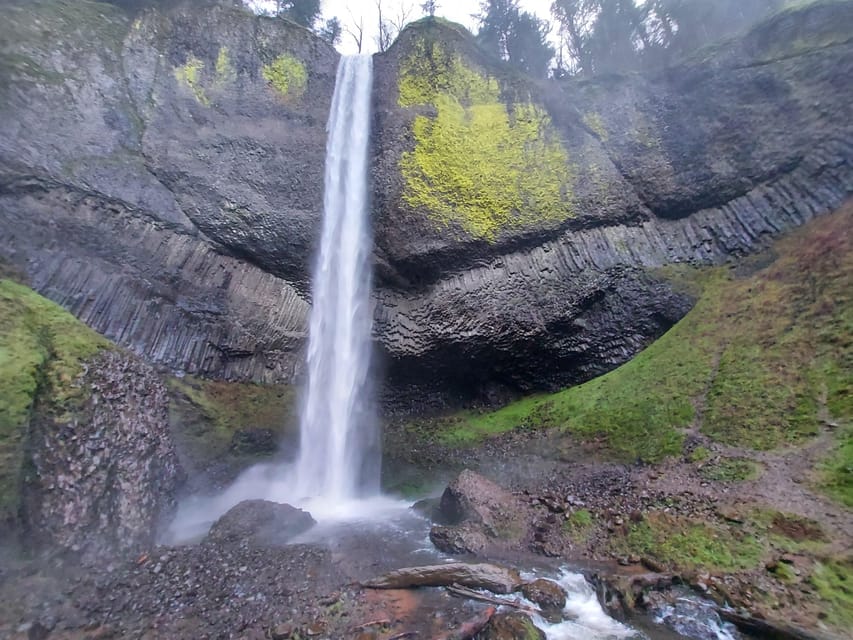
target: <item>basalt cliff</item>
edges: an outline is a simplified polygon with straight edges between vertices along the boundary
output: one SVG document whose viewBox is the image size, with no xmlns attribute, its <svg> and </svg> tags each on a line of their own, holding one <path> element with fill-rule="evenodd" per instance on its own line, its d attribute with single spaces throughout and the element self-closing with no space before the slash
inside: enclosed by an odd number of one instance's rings
<svg viewBox="0 0 853 640">
<path fill-rule="evenodd" d="M 828 1 L 785 12 L 734 39 L 658 72 L 581 80 L 533 81 L 484 56 L 463 29 L 436 19 L 408 26 L 388 52 L 375 57 L 372 177 L 375 256 L 375 336 L 387 389 L 399 403 L 500 400 L 519 391 L 565 386 L 614 368 L 666 331 L 690 309 L 693 299 L 670 285 L 660 269 L 673 263 L 716 264 L 763 247 L 769 238 L 838 206 L 853 190 L 853 2 Z M 36 289 L 115 342 L 168 369 L 233 380 L 288 382 L 299 376 L 306 342 L 311 263 L 321 221 L 325 131 L 338 55 L 330 46 L 296 25 L 219 5 L 125 14 L 114 6 L 81 0 L 7 2 L 0 10 L 0 258 Z"/>
</svg>

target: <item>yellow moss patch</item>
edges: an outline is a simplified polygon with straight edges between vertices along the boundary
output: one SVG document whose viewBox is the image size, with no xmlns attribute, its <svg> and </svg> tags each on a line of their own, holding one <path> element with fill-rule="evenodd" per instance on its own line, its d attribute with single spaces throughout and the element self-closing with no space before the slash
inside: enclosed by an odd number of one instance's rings
<svg viewBox="0 0 853 640">
<path fill-rule="evenodd" d="M 210 102 L 202 85 L 201 78 L 205 63 L 191 54 L 187 59 L 186 63 L 182 66 L 175 68 L 174 73 L 176 80 L 181 84 L 185 86 L 191 91 L 198 102 L 205 106 L 209 106 Z"/>
<path fill-rule="evenodd" d="M 589 112 L 584 115 L 583 120 L 584 124 L 602 141 L 607 141 L 609 135 L 604 125 L 603 120 L 599 114 L 594 112 Z"/>
<path fill-rule="evenodd" d="M 300 60 L 289 54 L 282 54 L 271 63 L 262 67 L 262 76 L 277 93 L 288 99 L 298 99 L 303 95 L 307 85 L 308 76 L 305 66 Z"/>
<path fill-rule="evenodd" d="M 399 85 L 399 104 L 404 107 L 424 105 L 435 107 L 435 116 L 417 115 L 413 124 L 415 150 L 402 154 L 401 169 L 405 182 L 403 199 L 411 207 L 425 210 L 432 220 L 443 227 L 455 224 L 471 236 L 493 241 L 502 229 L 528 227 L 547 222 L 560 222 L 571 216 L 571 186 L 573 178 L 565 149 L 554 133 L 550 117 L 541 107 L 529 102 L 502 102 L 498 82 L 467 66 L 458 55 L 447 52 L 440 44 L 421 40 L 401 66 Z"/>
<path fill-rule="evenodd" d="M 232 82 L 236 79 L 236 72 L 230 60 L 228 49 L 227 47 L 221 47 L 218 53 L 215 68 L 215 82 L 219 86 Z"/>
</svg>

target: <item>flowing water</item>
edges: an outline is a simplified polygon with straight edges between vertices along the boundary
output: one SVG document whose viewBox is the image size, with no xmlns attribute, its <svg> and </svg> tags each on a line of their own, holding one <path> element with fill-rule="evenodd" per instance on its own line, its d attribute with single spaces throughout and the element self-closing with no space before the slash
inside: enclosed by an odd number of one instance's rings
<svg viewBox="0 0 853 640">
<path fill-rule="evenodd" d="M 379 486 L 379 458 L 376 454 L 376 420 L 371 419 L 367 373 L 370 361 L 372 314 L 370 306 L 370 267 L 371 237 L 369 231 L 367 197 L 372 57 L 365 55 L 341 57 L 330 116 L 326 155 L 324 213 L 321 243 L 314 275 L 308 358 L 308 388 L 302 409 L 300 431 L 300 452 L 295 471 L 296 495 L 337 502 L 377 493 Z"/>
</svg>

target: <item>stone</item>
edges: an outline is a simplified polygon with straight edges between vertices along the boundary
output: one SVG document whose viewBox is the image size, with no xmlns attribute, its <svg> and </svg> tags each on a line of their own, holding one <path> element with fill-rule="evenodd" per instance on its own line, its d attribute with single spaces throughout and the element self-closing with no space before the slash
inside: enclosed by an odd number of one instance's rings
<svg viewBox="0 0 853 640">
<path fill-rule="evenodd" d="M 129 353 L 115 349 L 105 351 L 89 362 L 77 383 L 86 392 L 74 409 L 69 402 L 62 412 L 49 410 L 44 401 L 37 406 L 30 424 L 29 443 L 31 473 L 26 474 L 22 492 L 23 524 L 28 544 L 63 549 L 91 559 L 136 553 L 153 544 L 158 525 L 171 514 L 175 506 L 175 494 L 184 477 L 171 436 L 166 389 L 151 367 Z"/>
<path fill-rule="evenodd" d="M 560 585 L 553 581 L 541 578 L 522 585 L 521 590 L 524 597 L 537 605 L 549 619 L 555 617 L 559 618 L 566 604 L 566 599 L 567 595 L 564 589 Z"/>
<path fill-rule="evenodd" d="M 494 615 L 478 637 L 484 640 L 546 640 L 546 635 L 542 630 L 535 626 L 529 616 L 521 613 L 511 612 L 513 613 L 499 613 Z"/>
<path fill-rule="evenodd" d="M 437 549 L 448 554 L 461 554 L 468 553 L 476 555 L 484 550 L 489 544 L 488 538 L 484 533 L 469 525 L 455 526 L 432 525 L 429 534 L 430 540 Z"/>
<path fill-rule="evenodd" d="M 486 563 L 450 563 L 441 565 L 433 565 L 405 568 L 393 571 L 362 583 L 365 587 L 385 589 L 393 589 L 426 586 L 448 586 L 456 584 L 474 589 L 485 589 L 498 594 L 508 594 L 517 590 L 524 583 L 518 572 L 514 569 Z"/>
<path fill-rule="evenodd" d="M 464 523 L 475 526 L 490 538 L 510 539 L 517 538 L 523 535 L 526 529 L 525 513 L 520 499 L 486 478 L 470 470 L 464 470 L 443 492 L 439 506 L 438 514 L 442 522 L 449 525 L 459 525 Z"/>
<path fill-rule="evenodd" d="M 309 513 L 289 505 L 263 500 L 247 500 L 236 505 L 214 523 L 204 541 L 209 544 L 254 546 L 259 547 L 284 545 L 295 537 L 311 528 L 316 522 Z"/>
</svg>

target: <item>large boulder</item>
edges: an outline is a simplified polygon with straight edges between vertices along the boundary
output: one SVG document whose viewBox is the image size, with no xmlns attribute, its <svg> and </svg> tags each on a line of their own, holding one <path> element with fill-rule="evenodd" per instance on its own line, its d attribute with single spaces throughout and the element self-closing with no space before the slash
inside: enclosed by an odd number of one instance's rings
<svg viewBox="0 0 853 640">
<path fill-rule="evenodd" d="M 559 618 L 566 604 L 567 595 L 564 589 L 560 585 L 553 581 L 545 579 L 537 579 L 521 586 L 521 592 L 526 598 L 537 605 L 542 610 L 544 615 L 549 618 Z"/>
<path fill-rule="evenodd" d="M 484 640 L 546 640 L 546 634 L 534 624 L 530 617 L 522 613 L 514 612 L 500 613 L 493 616 L 478 637 Z"/>
<path fill-rule="evenodd" d="M 262 547 L 284 545 L 295 537 L 311 528 L 316 522 L 309 513 L 291 505 L 256 499 L 241 502 L 232 508 L 215 522 L 204 541 L 213 544 Z"/>
<path fill-rule="evenodd" d="M 29 458 L 24 468 L 22 512 L 28 541 L 90 557 L 131 553 L 152 545 L 158 528 L 174 507 L 174 495 L 183 477 L 172 442 L 168 420 L 168 402 L 166 390 L 151 368 L 130 354 L 113 349 L 104 351 L 86 364 L 84 371 L 76 380 L 66 380 L 67 389 L 53 391 L 65 397 L 44 395 L 37 397 L 30 425 L 27 444 Z"/>
</svg>

